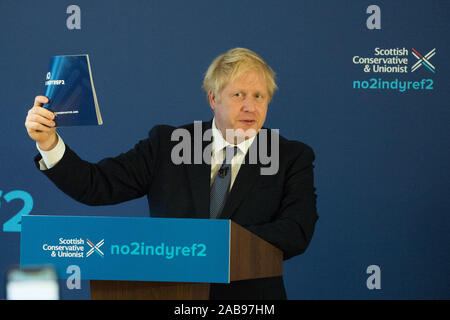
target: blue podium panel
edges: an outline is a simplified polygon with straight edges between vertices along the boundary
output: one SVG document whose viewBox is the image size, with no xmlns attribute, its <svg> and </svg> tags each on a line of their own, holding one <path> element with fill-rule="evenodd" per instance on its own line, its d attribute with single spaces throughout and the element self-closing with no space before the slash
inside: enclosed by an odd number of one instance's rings
<svg viewBox="0 0 450 320">
<path fill-rule="evenodd" d="M 71 265 L 80 266 L 82 280 L 116 280 L 225 283 L 229 282 L 230 220 L 210 219 L 119 218 L 115 217 L 43 216 L 24 216 L 22 222 L 20 257 L 21 266 L 52 264 L 57 270 L 60 278 L 67 278 L 66 269 Z"/>
</svg>

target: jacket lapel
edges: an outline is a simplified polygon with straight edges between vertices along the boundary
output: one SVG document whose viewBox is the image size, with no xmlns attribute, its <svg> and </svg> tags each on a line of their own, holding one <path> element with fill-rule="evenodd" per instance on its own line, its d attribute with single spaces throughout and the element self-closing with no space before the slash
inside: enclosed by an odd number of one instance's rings
<svg viewBox="0 0 450 320">
<path fill-rule="evenodd" d="M 228 196 L 223 210 L 219 218 L 222 219 L 230 219 L 239 207 L 242 202 L 247 196 L 255 185 L 259 178 L 260 174 L 261 164 L 259 160 L 259 153 L 257 159 L 258 159 L 256 163 L 252 164 L 249 163 L 249 154 L 252 152 L 257 152 L 258 150 L 259 133 L 254 140 L 247 153 L 244 162 L 242 163 L 231 190 Z"/>
</svg>

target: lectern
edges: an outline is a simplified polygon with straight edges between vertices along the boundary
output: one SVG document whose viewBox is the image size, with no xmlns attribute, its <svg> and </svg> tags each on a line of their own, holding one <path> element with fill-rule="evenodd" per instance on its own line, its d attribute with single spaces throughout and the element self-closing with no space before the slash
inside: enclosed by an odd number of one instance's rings
<svg viewBox="0 0 450 320">
<path fill-rule="evenodd" d="M 60 278 L 66 278 L 72 274 L 67 274 L 68 266 L 79 266 L 82 280 L 90 280 L 91 299 L 208 299 L 210 283 L 228 283 L 232 281 L 278 276 L 282 275 L 282 251 L 230 220 L 212 219 L 131 218 L 106 217 L 54 216 L 24 216 L 22 221 L 21 244 L 21 266 L 51 264 L 55 267 Z"/>
</svg>

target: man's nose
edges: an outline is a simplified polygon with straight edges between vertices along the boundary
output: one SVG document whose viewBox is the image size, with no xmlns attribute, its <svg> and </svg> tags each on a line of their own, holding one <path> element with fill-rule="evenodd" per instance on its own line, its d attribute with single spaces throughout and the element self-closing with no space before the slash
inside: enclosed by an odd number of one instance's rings
<svg viewBox="0 0 450 320">
<path fill-rule="evenodd" d="M 252 98 L 247 97 L 243 99 L 242 104 L 242 110 L 246 112 L 251 112 L 255 111 L 255 101 L 252 100 Z"/>
</svg>

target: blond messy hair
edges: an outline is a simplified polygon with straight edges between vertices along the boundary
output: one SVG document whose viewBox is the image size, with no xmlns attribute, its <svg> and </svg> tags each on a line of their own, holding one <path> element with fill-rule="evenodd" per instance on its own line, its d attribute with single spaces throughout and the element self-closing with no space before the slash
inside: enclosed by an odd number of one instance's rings
<svg viewBox="0 0 450 320">
<path fill-rule="evenodd" d="M 215 58 L 209 67 L 205 75 L 202 88 L 206 93 L 208 98 L 210 90 L 217 98 L 227 83 L 234 80 L 246 72 L 252 70 L 258 70 L 262 72 L 266 80 L 269 97 L 270 102 L 274 93 L 278 88 L 275 82 L 275 73 L 265 61 L 256 53 L 246 48 L 234 48 Z"/>
</svg>

